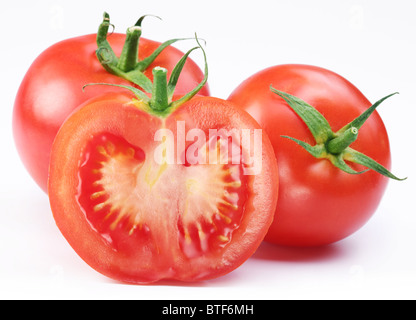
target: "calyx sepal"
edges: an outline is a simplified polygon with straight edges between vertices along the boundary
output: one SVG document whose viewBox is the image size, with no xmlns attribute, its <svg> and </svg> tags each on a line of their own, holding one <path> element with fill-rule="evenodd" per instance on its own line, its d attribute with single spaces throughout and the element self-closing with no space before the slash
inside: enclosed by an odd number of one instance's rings
<svg viewBox="0 0 416 320">
<path fill-rule="evenodd" d="M 353 149 L 350 146 L 358 137 L 359 130 L 365 122 L 382 102 L 397 93 L 393 93 L 379 100 L 370 107 L 358 117 L 348 124 L 336 132 L 331 129 L 330 125 L 323 115 L 313 107 L 304 101 L 294 96 L 276 89 L 270 86 L 270 90 L 284 99 L 291 109 L 302 119 L 309 129 L 315 140 L 316 144 L 312 145 L 292 137 L 286 136 L 281 136 L 295 142 L 316 158 L 328 159 L 333 165 L 341 170 L 350 174 L 361 174 L 370 170 L 373 170 L 389 178 L 400 181 L 408 179 L 406 178 L 402 179 L 397 177 L 383 166 L 364 154 Z M 345 161 L 356 163 L 368 168 L 367 170 L 357 171 L 351 168 Z"/>
<path fill-rule="evenodd" d="M 126 36 L 126 40 L 120 57 L 117 57 L 107 39 L 109 27 L 115 27 L 110 22 L 110 18 L 109 14 L 105 12 L 103 18 L 103 20 L 99 27 L 96 40 L 97 44 L 96 56 L 103 67 L 110 73 L 129 81 L 138 86 L 150 94 L 153 86 L 153 85 L 150 79 L 144 75 L 144 72 L 163 50 L 177 41 L 186 40 L 190 38 L 178 38 L 169 40 L 164 42 L 151 54 L 142 60 L 139 60 L 138 55 L 140 38 L 142 33 L 142 29 L 141 25 L 145 17 L 153 15 L 147 15 L 143 16 L 137 21 L 135 25 L 127 29 Z M 152 16 L 155 17 L 161 19 L 156 16 Z"/>
<path fill-rule="evenodd" d="M 153 70 L 153 83 L 148 79 L 150 83 L 149 88 L 142 90 L 132 86 L 104 83 L 91 83 L 84 86 L 83 89 L 89 86 L 96 85 L 104 85 L 118 87 L 126 89 L 134 93 L 138 101 L 144 104 L 148 107 L 147 111 L 160 117 L 164 117 L 170 114 L 180 106 L 194 97 L 203 87 L 207 83 L 208 77 L 208 67 L 206 54 L 198 39 L 197 35 L 194 36 L 198 45 L 186 52 L 183 56 L 177 63 L 171 73 L 169 81 L 167 79 L 168 70 L 161 67 L 155 67 Z M 203 54 L 205 65 L 203 80 L 192 90 L 177 100 L 173 100 L 173 95 L 181 73 L 188 57 L 195 49 L 201 49 Z"/>
</svg>

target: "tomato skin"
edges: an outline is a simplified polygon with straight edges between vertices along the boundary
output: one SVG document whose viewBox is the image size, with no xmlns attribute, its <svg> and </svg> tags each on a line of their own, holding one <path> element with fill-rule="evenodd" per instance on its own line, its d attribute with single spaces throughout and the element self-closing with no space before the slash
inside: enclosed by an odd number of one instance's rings
<svg viewBox="0 0 416 320">
<path fill-rule="evenodd" d="M 158 192 L 157 201 L 153 201 L 152 194 L 148 193 L 152 208 L 166 208 L 162 211 L 147 217 L 148 228 L 158 241 L 150 241 L 136 253 L 115 247 L 94 226 L 86 217 L 88 216 L 78 200 L 80 189 L 80 155 L 93 136 L 102 132 L 121 137 L 133 146 L 142 148 L 148 160 L 152 158 L 149 150 L 154 150 L 155 145 L 154 136 L 155 130 L 161 127 L 162 119 L 149 114 L 134 105 L 132 94 L 116 93 L 109 93 L 89 100 L 68 118 L 59 131 L 52 148 L 49 183 L 49 195 L 52 211 L 57 225 L 68 242 L 84 261 L 97 271 L 115 280 L 139 284 L 150 283 L 163 279 L 172 279 L 184 281 L 199 281 L 215 278 L 229 273 L 250 257 L 261 243 L 272 221 L 277 200 L 278 179 L 276 162 L 271 144 L 266 135 L 262 135 L 262 173 L 246 179 L 250 180 L 243 185 L 248 199 L 240 209 L 243 213 L 237 229 L 233 231 L 230 242 L 221 250 L 209 250 L 195 257 L 184 252 L 178 242 L 180 231 L 175 226 L 174 221 L 181 219 L 180 210 L 176 212 L 176 206 L 180 207 L 181 199 L 175 197 L 175 192 L 183 186 L 172 182 L 182 178 L 187 166 L 182 166 L 177 173 L 175 169 L 165 177 L 161 187 L 156 185 L 151 187 L 162 188 Z M 176 121 L 185 121 L 187 127 L 204 129 L 211 128 L 238 128 L 261 129 L 254 119 L 231 103 L 223 100 L 209 97 L 196 97 L 183 105 L 169 116 L 163 123 L 174 132 Z M 163 207 L 164 192 L 171 196 Z M 145 197 L 139 204 L 147 202 Z"/>
<path fill-rule="evenodd" d="M 335 132 L 364 112 L 371 104 L 359 90 L 347 80 L 335 73 L 319 67 L 304 65 L 279 65 L 262 70 L 241 83 L 232 93 L 228 99 L 251 114 L 265 130 L 272 142 L 279 166 L 279 198 L 274 220 L 265 240 L 277 244 L 295 246 L 316 246 L 330 244 L 345 238 L 359 229 L 369 220 L 376 210 L 381 200 L 387 185 L 388 179 L 372 170 L 361 175 L 350 175 L 333 166 L 329 161 L 315 158 L 294 142 L 281 136 L 289 136 L 314 145 L 314 139 L 306 125 L 287 105 L 283 100 L 269 90 L 270 86 L 298 97 L 315 107 L 328 121 Z M 387 168 L 391 167 L 391 160 L 388 136 L 380 116 L 375 111 L 361 129 L 357 140 L 350 146 L 367 155 Z M 363 168 L 353 164 L 352 167 L 362 170 Z"/>
<path fill-rule="evenodd" d="M 130 82 L 109 73 L 100 65 L 95 52 L 97 48 L 95 33 L 59 42 L 46 50 L 36 59 L 27 72 L 21 84 L 15 101 L 13 117 L 13 129 L 16 146 L 23 163 L 38 185 L 46 192 L 47 188 L 47 178 L 50 152 L 53 141 L 61 125 L 73 110 L 89 99 L 103 93 L 118 90 L 114 87 L 102 86 L 92 86 L 82 90 L 84 85 L 92 83 L 105 83 L 125 85 L 131 85 Z M 188 59 L 180 78 L 176 90 L 176 94 L 184 94 L 192 90 L 204 77 L 203 73 L 193 61 Z M 162 52 L 144 73 L 152 80 L 152 69 L 156 66 L 164 67 L 171 71 L 182 56 L 182 52 L 175 48 L 170 46 Z M 152 53 L 161 43 L 141 38 L 139 49 L 139 59 L 143 59 Z M 108 40 L 116 55 L 120 56 L 125 39 L 125 35 L 115 33 L 108 36 Z M 209 95 L 209 89 L 207 85 L 198 93 L 202 95 Z"/>
</svg>

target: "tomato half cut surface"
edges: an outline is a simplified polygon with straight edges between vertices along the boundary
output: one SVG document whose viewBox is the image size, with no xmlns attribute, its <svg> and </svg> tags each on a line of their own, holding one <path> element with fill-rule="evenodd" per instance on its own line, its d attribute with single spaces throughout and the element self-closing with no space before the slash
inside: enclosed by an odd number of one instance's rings
<svg viewBox="0 0 416 320">
<path fill-rule="evenodd" d="M 77 253 L 94 269 L 111 278 L 129 283 L 149 283 L 162 279 L 193 281 L 215 278 L 234 270 L 252 255 L 263 239 L 272 221 L 277 200 L 277 165 L 273 149 L 266 135 L 261 136 L 261 152 L 253 155 L 254 131 L 261 128 L 247 113 L 220 99 L 204 97 L 194 98 L 166 117 L 159 117 L 148 112 L 143 104 L 129 94 L 113 93 L 89 101 L 70 117 L 60 129 L 52 149 L 49 183 L 50 203 L 56 223 L 64 236 Z M 244 143 L 244 139 L 235 139 L 232 133 L 244 130 L 250 130 L 251 147 Z M 249 172 L 249 167 L 256 162 L 261 164 L 261 170 Z M 245 161 L 245 156 L 253 161 Z"/>
</svg>

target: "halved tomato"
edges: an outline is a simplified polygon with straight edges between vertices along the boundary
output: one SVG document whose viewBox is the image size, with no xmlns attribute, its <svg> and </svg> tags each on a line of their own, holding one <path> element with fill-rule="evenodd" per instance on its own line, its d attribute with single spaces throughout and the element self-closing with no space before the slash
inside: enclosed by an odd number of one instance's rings
<svg viewBox="0 0 416 320">
<path fill-rule="evenodd" d="M 148 283 L 163 279 L 193 281 L 215 278 L 234 270 L 252 255 L 262 241 L 272 221 L 277 200 L 277 164 L 272 146 L 266 134 L 255 136 L 262 130 L 253 118 L 230 102 L 210 97 L 196 97 L 166 113 L 150 108 L 149 104 L 137 99 L 129 92 L 108 94 L 89 101 L 70 117 L 60 129 L 52 149 L 49 184 L 50 203 L 56 223 L 64 236 L 77 253 L 92 267 L 108 277 L 129 283 Z M 256 141 L 260 143 L 260 149 L 254 152 Z"/>
</svg>

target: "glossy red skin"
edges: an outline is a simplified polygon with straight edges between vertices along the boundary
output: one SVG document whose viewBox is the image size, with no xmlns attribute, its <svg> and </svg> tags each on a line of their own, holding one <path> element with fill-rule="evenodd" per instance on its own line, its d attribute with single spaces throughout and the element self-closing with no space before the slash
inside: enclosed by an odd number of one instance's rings
<svg viewBox="0 0 416 320">
<path fill-rule="evenodd" d="M 316 246 L 329 244 L 340 240 L 350 235 L 362 227 L 375 212 L 382 198 L 388 179 L 372 170 L 360 175 L 350 175 L 333 166 L 328 160 L 316 159 L 294 142 L 280 136 L 286 135 L 315 145 L 314 139 L 304 122 L 291 110 L 283 100 L 269 90 L 270 85 L 279 90 L 287 92 L 304 100 L 321 112 L 329 122 L 334 132 L 353 120 L 372 105 L 359 90 L 344 78 L 328 70 L 317 67 L 304 65 L 279 65 L 260 71 L 240 84 L 230 96 L 229 100 L 250 113 L 266 131 L 272 142 L 279 165 L 279 198 L 274 221 L 266 237 L 266 241 L 277 244 L 296 246 Z M 376 111 L 367 121 L 360 130 L 358 138 L 350 147 L 367 155 L 386 167 L 390 168 L 391 160 L 388 136 L 380 115 Z M 352 167 L 362 170 L 357 164 Z"/>
<path fill-rule="evenodd" d="M 91 86 L 82 91 L 83 86 L 90 83 L 104 83 L 128 85 L 133 84 L 109 73 L 100 65 L 95 53 L 97 47 L 95 33 L 59 42 L 46 50 L 36 59 L 29 69 L 22 82 L 15 101 L 13 117 L 13 129 L 16 146 L 23 163 L 37 184 L 46 192 L 50 151 L 57 132 L 64 121 L 74 109 L 89 99 L 103 93 L 123 89 L 105 86 Z M 194 89 L 197 84 L 201 82 L 204 76 L 202 72 L 195 62 L 188 58 L 176 88 L 176 94 L 184 94 Z M 167 47 L 144 73 L 153 80 L 152 69 L 156 66 L 161 66 L 171 71 L 182 56 L 182 52 L 173 47 Z M 153 52 L 161 43 L 142 38 L 141 37 L 139 51 L 139 59 L 143 59 Z M 125 34 L 113 34 L 107 37 L 116 55 L 120 56 L 125 39 Z M 207 85 L 200 91 L 200 95 L 209 95 L 209 89 Z"/>
<path fill-rule="evenodd" d="M 272 147 L 267 136 L 262 135 L 263 147 L 261 156 L 263 170 L 260 174 L 246 177 L 250 181 L 243 185 L 248 200 L 239 208 L 243 213 L 238 229 L 233 231 L 231 240 L 223 250 L 214 252 L 210 251 L 201 256 L 189 257 L 179 248 L 175 218 L 181 216 L 180 199 L 170 196 L 170 203 L 163 212 L 151 215 L 150 220 L 159 219 L 155 224 L 149 224 L 151 232 L 155 234 L 155 239 L 163 240 L 156 242 L 158 251 L 144 257 L 140 255 L 141 242 L 137 243 L 137 250 L 127 252 L 109 245 L 87 220 L 85 210 L 81 208 L 79 200 L 80 184 L 80 155 L 92 136 L 103 132 L 121 137 L 137 148 L 143 148 L 146 158 L 151 159 L 151 151 L 155 147 L 154 135 L 156 130 L 161 127 L 162 120 L 139 109 L 132 103 L 132 94 L 112 93 L 89 101 L 69 117 L 59 131 L 52 150 L 49 183 L 49 195 L 52 211 L 57 225 L 64 236 L 81 258 L 97 271 L 113 279 L 125 282 L 142 284 L 154 282 L 163 279 L 172 279 L 184 281 L 200 281 L 214 278 L 227 274 L 239 266 L 253 254 L 262 241 L 272 221 L 277 200 L 278 179 L 277 166 Z M 227 101 L 210 97 L 198 97 L 184 104 L 166 119 L 166 127 L 176 132 L 175 126 L 177 121 L 185 121 L 187 129 L 198 128 L 205 131 L 209 128 L 240 129 L 261 129 L 253 118 Z M 186 168 L 182 166 L 166 177 L 162 185 L 174 195 L 176 190 L 184 186 L 172 184 L 176 178 L 181 179 Z M 159 195 L 157 201 L 152 201 L 151 208 L 157 207 L 165 196 Z M 193 219 L 192 210 L 186 214 Z M 174 219 L 169 218 L 172 213 Z"/>
</svg>

